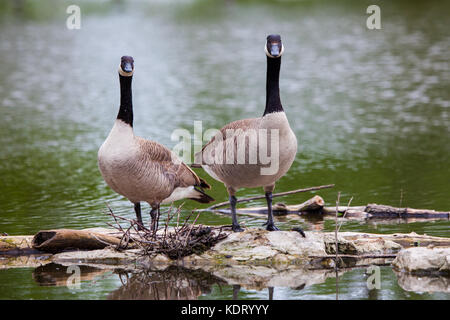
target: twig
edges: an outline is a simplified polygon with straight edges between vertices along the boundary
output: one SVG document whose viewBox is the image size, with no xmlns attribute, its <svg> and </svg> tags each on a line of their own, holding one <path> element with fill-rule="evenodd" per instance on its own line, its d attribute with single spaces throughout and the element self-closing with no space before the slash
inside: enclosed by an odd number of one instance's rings
<svg viewBox="0 0 450 320">
<path fill-rule="evenodd" d="M 181 209 L 184 204 L 184 201 L 177 209 L 177 229 L 179 226 L 179 221 Z"/>
<path fill-rule="evenodd" d="M 191 233 L 194 226 L 201 212 L 199 212 L 196 217 L 188 233 L 186 238 L 185 243 L 184 245 L 186 246 Z"/>
<path fill-rule="evenodd" d="M 343 215 L 342 218 L 345 218 L 347 212 L 353 199 L 353 197 L 351 197 L 347 205 L 347 209 L 345 210 Z M 337 232 L 339 232 L 342 225 L 344 221 L 341 221 L 341 222 L 338 228 Z"/>
<path fill-rule="evenodd" d="M 334 184 L 330 184 L 328 185 L 324 185 L 320 186 L 301 189 L 278 193 L 273 194 L 271 198 L 284 196 L 298 193 L 312 191 L 319 190 L 327 188 L 331 188 L 335 186 Z M 254 200 L 262 199 L 265 198 L 265 195 L 261 196 L 256 196 L 247 198 L 239 199 L 238 198 L 237 203 L 248 202 Z M 229 201 L 219 203 L 210 207 L 206 209 L 200 210 L 196 210 L 199 211 L 210 211 L 217 208 L 227 205 L 229 205 Z"/>
<path fill-rule="evenodd" d="M 335 223 L 335 263 L 336 283 L 336 300 L 338 300 L 338 234 L 338 212 L 340 197 L 340 192 L 338 192 L 338 195 L 336 203 Z"/>
<path fill-rule="evenodd" d="M 105 202 L 105 204 L 108 208 L 110 213 L 108 215 L 112 216 L 116 222 L 119 227 L 119 230 L 123 232 L 124 232 L 122 228 L 118 222 L 117 219 L 118 219 L 129 222 L 132 224 L 136 224 L 137 223 L 136 220 L 130 219 L 115 215 L 109 205 Z M 150 230 L 143 226 L 141 226 L 146 232 L 150 232 Z"/>
</svg>

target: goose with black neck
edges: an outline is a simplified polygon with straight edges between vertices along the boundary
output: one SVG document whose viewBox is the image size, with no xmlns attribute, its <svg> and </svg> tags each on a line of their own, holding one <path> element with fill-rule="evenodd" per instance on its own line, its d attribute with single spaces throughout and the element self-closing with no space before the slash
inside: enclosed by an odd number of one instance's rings
<svg viewBox="0 0 450 320">
<path fill-rule="evenodd" d="M 279 85 L 279 80 L 281 61 L 281 57 L 284 52 L 284 48 L 280 35 L 269 35 L 266 40 L 265 51 L 267 58 L 266 93 L 266 104 L 262 117 L 238 120 L 225 125 L 195 156 L 195 166 L 201 166 L 210 176 L 224 184 L 228 191 L 232 217 L 232 225 L 233 231 L 238 232 L 243 230 L 239 225 L 236 214 L 236 192 L 241 188 L 248 188 L 263 187 L 267 203 L 268 217 L 266 224 L 266 230 L 273 231 L 279 230 L 274 223 L 272 208 L 272 195 L 276 181 L 286 174 L 294 161 L 297 151 L 297 139 L 290 127 L 288 120 L 281 103 Z M 240 160 L 245 159 L 243 164 L 239 159 L 239 150 L 245 149 L 245 153 Z M 270 156 L 270 162 L 265 161 L 263 156 L 265 149 Z M 217 153 L 223 153 L 222 162 L 218 162 Z M 238 155 L 231 159 L 225 159 L 228 154 Z"/>
<path fill-rule="evenodd" d="M 160 205 L 187 198 L 204 204 L 215 200 L 204 192 L 203 188 L 210 189 L 210 185 L 200 178 L 170 150 L 161 144 L 134 135 L 133 124 L 132 83 L 134 68 L 134 59 L 129 56 L 123 56 L 119 67 L 120 95 L 120 108 L 113 126 L 108 136 L 98 151 L 98 166 L 103 177 L 108 186 L 119 194 L 133 202 L 139 228 L 144 228 L 141 213 L 141 202 L 148 202 L 152 209 L 150 213 L 152 220 L 151 229 L 156 230 L 159 216 Z"/>
</svg>

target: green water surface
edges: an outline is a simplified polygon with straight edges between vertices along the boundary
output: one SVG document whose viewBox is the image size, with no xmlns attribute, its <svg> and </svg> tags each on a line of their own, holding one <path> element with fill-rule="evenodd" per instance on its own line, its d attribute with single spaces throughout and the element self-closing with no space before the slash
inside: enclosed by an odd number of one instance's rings
<svg viewBox="0 0 450 320">
<path fill-rule="evenodd" d="M 346 204 L 352 196 L 352 205 L 372 203 L 450 211 L 450 26 L 448 22 L 449 2 L 433 1 L 376 1 L 381 8 L 382 30 L 368 30 L 366 25 L 368 1 L 193 1 L 180 2 L 144 1 L 105 1 L 101 6 L 90 1 L 70 1 L 80 6 L 82 14 L 81 30 L 67 30 L 65 2 L 41 1 L 38 7 L 31 0 L 17 7 L 7 1 L 0 6 L 0 115 L 0 231 L 12 235 L 33 234 L 42 229 L 104 227 L 112 219 L 106 215 L 105 201 L 119 214 L 133 218 L 133 205 L 106 186 L 97 168 L 97 150 L 107 136 L 117 114 L 119 101 L 118 65 L 121 55 L 132 55 L 136 62 L 133 82 L 134 126 L 137 135 L 174 147 L 178 142 L 171 139 L 172 131 L 181 128 L 193 132 L 194 121 L 201 121 L 204 129 L 221 127 L 230 121 L 262 115 L 265 101 L 266 58 L 262 47 L 269 33 L 281 33 L 285 48 L 282 60 L 280 84 L 282 103 L 299 143 L 299 152 L 288 174 L 277 183 L 277 192 L 318 185 L 334 183 L 337 187 L 317 192 L 331 206 L 336 204 L 337 194 L 341 191 L 341 204 Z M 58 287 L 42 287 L 33 282 L 31 269 L 0 270 L 1 298 L 53 298 L 104 299 L 121 285 L 113 275 L 75 293 Z M 449 221 L 352 221 L 345 222 L 341 230 L 382 233 L 412 232 L 449 237 Z M 276 287 L 274 298 L 331 298 L 335 283 L 329 278 L 325 283 L 298 291 Z M 334 230 L 333 220 L 279 217 L 275 222 L 283 231 L 299 225 L 306 230 Z M 413 299 L 422 296 L 399 289 L 392 271 L 385 269 L 389 285 L 376 297 L 391 299 Z M 211 195 L 220 202 L 228 199 L 225 187 L 197 168 L 197 173 L 212 185 Z M 356 290 L 364 286 L 361 270 L 344 275 L 343 290 Z M 203 213 L 197 222 L 205 224 L 229 224 L 230 217 L 212 213 Z M 247 226 L 261 226 L 267 217 L 240 216 L 239 220 Z M 263 299 L 267 289 L 243 291 L 242 299 Z M 311 193 L 276 199 L 289 204 L 299 203 L 311 197 Z M 218 291 L 213 284 L 206 298 L 229 298 L 229 291 Z M 260 188 L 239 191 L 238 197 L 263 194 Z M 185 202 L 183 215 L 202 205 L 194 202 Z M 365 292 L 347 298 L 369 298 Z M 264 199 L 250 205 L 265 205 Z"/>
</svg>

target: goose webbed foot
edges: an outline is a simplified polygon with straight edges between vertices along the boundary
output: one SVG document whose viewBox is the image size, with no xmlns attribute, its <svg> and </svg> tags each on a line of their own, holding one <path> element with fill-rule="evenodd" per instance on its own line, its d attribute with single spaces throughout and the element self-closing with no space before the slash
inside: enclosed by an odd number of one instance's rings
<svg viewBox="0 0 450 320">
<path fill-rule="evenodd" d="M 271 231 L 279 231 L 281 230 L 277 227 L 276 227 L 274 223 L 271 223 L 267 222 L 262 225 L 266 225 L 266 230 Z"/>
<path fill-rule="evenodd" d="M 236 206 L 237 200 L 235 196 L 231 194 L 229 198 L 232 216 L 232 228 L 233 232 L 240 232 L 244 231 L 240 226 L 237 219 L 236 210 Z"/>
<path fill-rule="evenodd" d="M 279 228 L 275 226 L 273 219 L 272 202 L 272 192 L 266 192 L 265 196 L 266 198 L 267 203 L 268 219 L 263 225 L 263 226 L 266 225 L 266 230 L 271 231 L 277 231 L 281 230 Z"/>
</svg>

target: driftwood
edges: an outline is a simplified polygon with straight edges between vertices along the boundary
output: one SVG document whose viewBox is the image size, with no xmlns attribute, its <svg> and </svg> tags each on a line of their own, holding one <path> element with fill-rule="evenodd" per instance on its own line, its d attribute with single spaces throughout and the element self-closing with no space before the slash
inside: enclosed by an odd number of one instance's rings
<svg viewBox="0 0 450 320">
<path fill-rule="evenodd" d="M 426 209 L 398 208 L 385 205 L 369 204 L 365 206 L 340 206 L 328 207 L 324 206 L 324 199 L 317 195 L 312 198 L 298 205 L 287 205 L 283 203 L 275 203 L 273 206 L 273 214 L 278 216 L 292 214 L 300 215 L 313 213 L 326 215 L 335 216 L 336 210 L 341 217 L 350 218 L 373 219 L 385 219 L 400 218 L 405 219 L 409 218 L 432 219 L 450 219 L 450 212 L 445 212 Z M 267 214 L 267 206 L 259 207 L 237 208 L 236 212 L 243 214 Z M 212 210 L 220 213 L 231 214 L 230 208 Z M 205 210 L 211 210 L 209 208 Z"/>
<path fill-rule="evenodd" d="M 346 216 L 359 216 L 363 218 L 422 218 L 426 219 L 430 218 L 449 219 L 450 215 L 450 212 L 445 212 L 426 209 L 398 208 L 390 206 L 384 205 L 373 204 L 369 204 L 366 206 L 359 206 L 345 207 L 343 206 L 338 208 L 338 212 L 341 213 L 347 212 Z M 336 207 L 323 207 L 323 214 L 330 214 L 334 215 L 336 211 Z"/>
<path fill-rule="evenodd" d="M 404 218 L 412 217 L 423 218 L 449 218 L 450 212 L 441 212 L 433 210 L 423 209 L 401 208 L 397 208 L 384 205 L 368 204 L 365 211 L 369 214 L 374 217 L 379 217 L 390 216 Z"/>
<path fill-rule="evenodd" d="M 121 239 L 119 238 L 103 234 L 80 230 L 62 229 L 57 230 L 48 230 L 40 231 L 33 237 L 32 244 L 33 248 L 44 252 L 55 253 L 64 251 L 77 249 L 84 250 L 89 250 L 102 249 L 108 246 L 120 246 Z"/>
<path fill-rule="evenodd" d="M 317 195 L 312 198 L 299 205 L 293 205 L 289 206 L 289 210 L 290 210 L 298 212 L 315 211 L 320 210 L 322 209 L 325 203 L 322 197 L 321 197 Z"/>
</svg>

